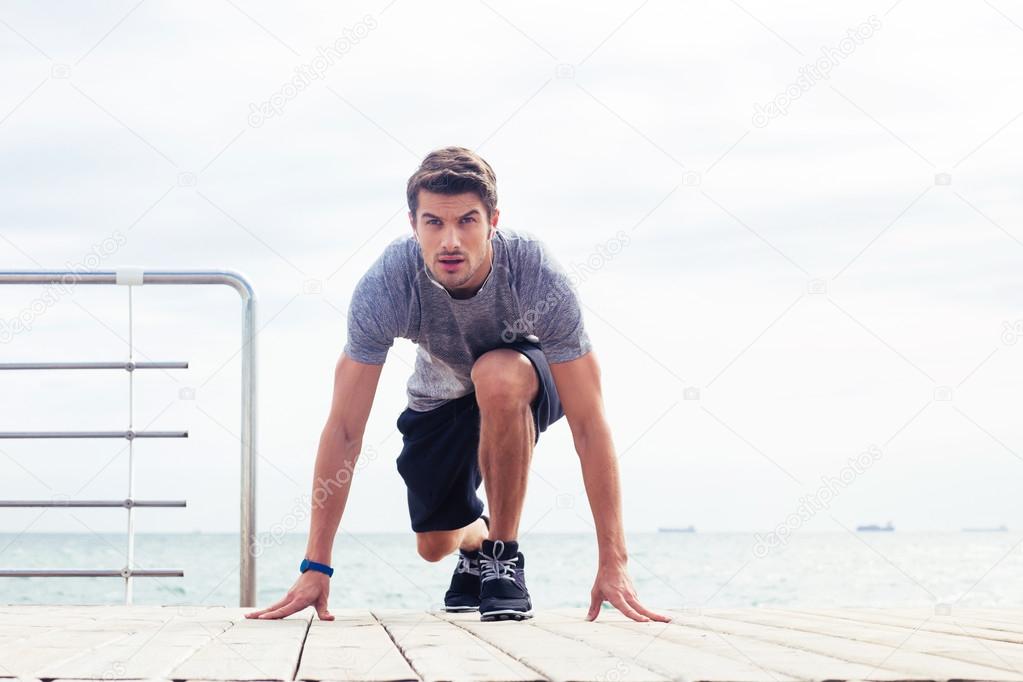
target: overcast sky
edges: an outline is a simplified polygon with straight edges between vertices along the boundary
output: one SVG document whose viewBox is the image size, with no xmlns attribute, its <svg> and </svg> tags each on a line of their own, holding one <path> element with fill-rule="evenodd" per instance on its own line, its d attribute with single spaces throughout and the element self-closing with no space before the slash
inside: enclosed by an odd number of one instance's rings
<svg viewBox="0 0 1023 682">
<path fill-rule="evenodd" d="M 0 268 L 230 268 L 248 276 L 259 295 L 259 525 L 264 531 L 301 511 L 329 401 L 352 286 L 388 242 L 406 232 L 404 184 L 425 152 L 451 143 L 475 148 L 496 168 L 503 227 L 528 230 L 545 240 L 576 279 L 603 374 L 606 406 L 621 462 L 628 530 L 694 524 L 698 530 L 770 530 L 810 498 L 828 502 L 801 527 L 829 531 L 890 520 L 904 530 L 1023 524 L 1023 425 L 1019 417 L 1023 355 L 1023 216 L 1019 162 L 1023 131 L 1023 2 L 881 3 L 647 2 L 615 3 L 459 2 L 440 11 L 409 0 L 352 3 L 130 2 L 4 5 L 0 12 Z M 226 288 L 143 287 L 132 294 L 136 359 L 190 361 L 190 369 L 137 373 L 134 427 L 189 430 L 188 440 L 143 441 L 135 447 L 138 498 L 188 499 L 188 509 L 140 510 L 139 530 L 237 530 L 240 312 L 237 294 Z M 128 356 L 128 305 L 124 288 L 79 286 L 32 311 L 42 287 L 0 287 L 2 360 L 114 360 Z M 0 498 L 120 499 L 126 491 L 127 450 L 121 441 L 0 441 Z M 0 374 L 0 429 L 123 429 L 129 416 L 125 372 L 6 373 Z M 394 466 L 414 347 L 401 340 L 385 366 L 343 528 L 356 531 L 408 529 L 404 489 Z M 590 517 L 567 422 L 543 434 L 534 461 L 522 531 L 587 531 Z M 122 530 L 123 511 L 3 510 L 0 532 Z M 835 485 L 850 460 L 864 453 L 869 465 Z"/>
</svg>

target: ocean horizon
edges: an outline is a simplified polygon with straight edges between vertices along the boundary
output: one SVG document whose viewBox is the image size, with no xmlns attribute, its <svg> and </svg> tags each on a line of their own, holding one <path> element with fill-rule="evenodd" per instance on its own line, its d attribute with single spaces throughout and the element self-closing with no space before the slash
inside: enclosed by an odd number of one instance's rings
<svg viewBox="0 0 1023 682">
<path fill-rule="evenodd" d="M 641 600 L 650 608 L 821 607 L 1023 607 L 1023 551 L 1023 531 L 972 532 L 958 531 L 832 532 L 799 531 L 783 542 L 765 543 L 766 533 L 718 531 L 688 533 L 664 532 L 628 533 L 629 571 Z M 455 554 L 430 564 L 416 554 L 414 537 L 411 532 L 340 533 L 335 543 L 330 608 L 438 609 L 456 561 Z M 134 578 L 134 604 L 237 606 L 239 545 L 237 533 L 136 533 L 136 568 L 184 570 L 184 578 Z M 593 533 L 530 533 L 520 538 L 529 588 L 537 608 L 586 607 L 598 561 Z M 126 541 L 124 533 L 0 533 L 0 568 L 121 569 L 124 564 Z M 122 578 L 0 578 L 0 604 L 122 604 L 125 596 Z M 306 543 L 306 534 L 290 533 L 280 537 L 260 534 L 257 567 L 258 605 L 278 600 L 295 580 Z"/>
</svg>

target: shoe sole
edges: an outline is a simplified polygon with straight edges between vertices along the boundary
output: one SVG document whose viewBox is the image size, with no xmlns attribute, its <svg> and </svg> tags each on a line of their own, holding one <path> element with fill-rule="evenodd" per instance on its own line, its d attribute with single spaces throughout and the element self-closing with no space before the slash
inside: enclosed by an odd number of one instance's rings
<svg viewBox="0 0 1023 682">
<path fill-rule="evenodd" d="M 481 621 L 490 621 L 513 620 L 518 621 L 528 619 L 533 617 L 533 611 L 524 611 L 526 612 L 510 609 L 498 610 L 483 613 L 481 611 Z"/>
<path fill-rule="evenodd" d="M 447 612 L 455 613 L 476 612 L 479 610 L 479 607 L 473 606 L 469 606 L 449 607 L 445 606 L 443 610 Z"/>
</svg>

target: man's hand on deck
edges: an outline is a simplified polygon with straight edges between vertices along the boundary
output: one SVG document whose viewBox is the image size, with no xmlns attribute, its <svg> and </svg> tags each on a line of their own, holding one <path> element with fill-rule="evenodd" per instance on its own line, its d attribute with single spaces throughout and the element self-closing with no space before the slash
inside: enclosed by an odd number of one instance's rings
<svg viewBox="0 0 1023 682">
<path fill-rule="evenodd" d="M 272 619 L 283 618 L 299 611 L 311 605 L 315 607 L 318 616 L 321 620 L 330 621 L 334 620 L 327 607 L 329 592 L 329 577 L 322 573 L 314 571 L 307 571 L 301 575 L 292 587 L 281 600 L 266 608 L 245 614 L 245 618 Z"/>
<path fill-rule="evenodd" d="M 649 610 L 640 603 L 624 563 L 603 565 L 599 569 L 591 593 L 591 602 L 586 620 L 592 621 L 596 619 L 600 611 L 602 602 L 607 601 L 628 617 L 634 620 L 643 622 L 654 621 L 667 622 L 671 620 L 668 616 L 662 615 Z"/>
</svg>

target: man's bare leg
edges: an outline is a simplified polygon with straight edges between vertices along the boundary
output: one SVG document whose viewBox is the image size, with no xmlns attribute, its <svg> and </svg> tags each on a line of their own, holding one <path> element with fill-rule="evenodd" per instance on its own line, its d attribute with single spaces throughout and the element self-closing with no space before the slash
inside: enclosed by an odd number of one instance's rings
<svg viewBox="0 0 1023 682">
<path fill-rule="evenodd" d="M 531 362 L 525 355 L 511 349 L 497 349 L 483 354 L 472 367 L 472 378 L 481 415 L 479 447 L 479 462 L 490 508 L 490 524 L 489 535 L 491 539 L 513 540 L 517 537 L 535 436 L 535 427 L 530 406 L 539 389 L 539 381 Z M 478 550 L 488 535 L 486 523 L 480 518 L 463 528 L 447 531 L 433 531 L 417 533 L 417 550 L 426 561 L 440 561 L 457 549 Z"/>
<path fill-rule="evenodd" d="M 432 531 L 416 533 L 418 554 L 425 559 L 432 562 L 440 561 L 457 549 L 472 550 L 478 550 L 481 546 L 482 540 L 486 538 L 487 530 L 486 523 L 480 518 L 460 529 L 445 531 Z"/>
<path fill-rule="evenodd" d="M 530 406 L 539 389 L 539 381 L 531 361 L 523 354 L 511 349 L 497 349 L 483 354 L 473 366 L 472 375 L 481 416 L 479 447 L 479 462 L 490 509 L 489 539 L 516 540 L 523 506 L 535 436 L 535 427 Z"/>
</svg>

